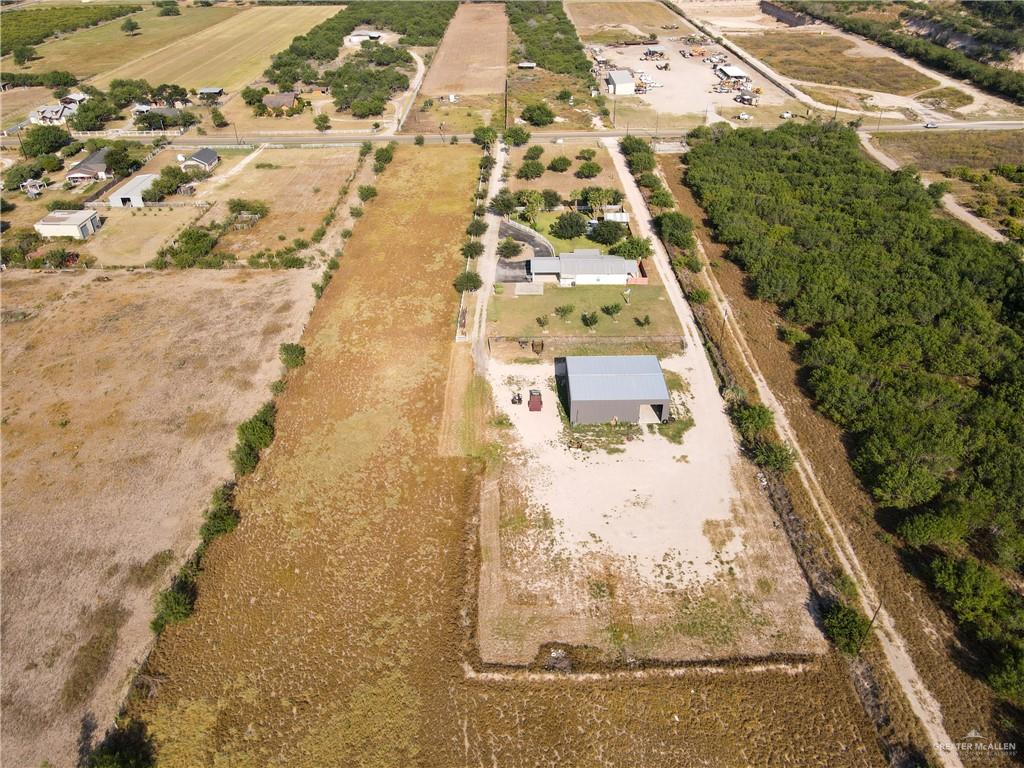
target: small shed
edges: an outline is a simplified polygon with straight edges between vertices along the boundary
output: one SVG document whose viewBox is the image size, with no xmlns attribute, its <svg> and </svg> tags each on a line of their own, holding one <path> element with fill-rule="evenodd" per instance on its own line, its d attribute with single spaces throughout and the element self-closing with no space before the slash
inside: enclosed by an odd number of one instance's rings
<svg viewBox="0 0 1024 768">
<path fill-rule="evenodd" d="M 606 80 L 609 93 L 615 95 L 631 95 L 635 93 L 635 83 L 633 75 L 629 71 L 623 70 L 613 70 L 607 73 Z"/>
<path fill-rule="evenodd" d="M 521 70 L 529 70 L 536 69 L 537 65 L 535 62 L 529 61 L 521 61 L 517 63 L 517 68 Z"/>
<path fill-rule="evenodd" d="M 221 97 L 224 93 L 224 89 L 221 87 L 204 87 L 198 89 L 196 93 L 201 97 Z"/>
<path fill-rule="evenodd" d="M 152 185 L 157 178 L 157 174 L 139 174 L 114 191 L 108 199 L 109 206 L 117 208 L 135 207 L 139 208 L 144 207 L 143 195 Z"/>
<path fill-rule="evenodd" d="M 564 358 L 564 382 L 567 395 L 569 420 L 574 425 L 607 423 L 611 422 L 648 423 L 662 422 L 669 418 L 671 399 L 658 358 L 653 355 L 596 355 L 592 356 L 571 356 Z M 560 372 L 556 365 L 556 379 Z"/>
<path fill-rule="evenodd" d="M 93 210 L 54 210 L 34 225 L 34 229 L 43 237 L 47 238 L 66 237 L 82 240 L 86 239 L 98 230 L 100 226 L 99 214 Z"/>
<path fill-rule="evenodd" d="M 220 159 L 216 151 L 211 148 L 207 147 L 198 150 L 187 157 L 180 165 L 181 170 L 186 171 L 190 169 L 197 169 L 209 172 L 219 163 Z"/>
<path fill-rule="evenodd" d="M 723 64 L 716 67 L 715 71 L 719 78 L 723 80 L 734 80 L 749 81 L 750 79 L 746 72 L 738 67 Z"/>
</svg>

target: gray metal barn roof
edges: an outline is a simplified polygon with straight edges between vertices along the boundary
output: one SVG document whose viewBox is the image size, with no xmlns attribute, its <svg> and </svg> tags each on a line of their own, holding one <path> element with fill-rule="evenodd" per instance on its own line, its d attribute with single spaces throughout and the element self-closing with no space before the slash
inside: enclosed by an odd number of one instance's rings
<svg viewBox="0 0 1024 768">
<path fill-rule="evenodd" d="M 607 73 L 606 79 L 616 86 L 623 85 L 632 84 L 634 80 L 633 76 L 630 72 L 623 70 L 614 70 Z"/>
<path fill-rule="evenodd" d="M 653 402 L 668 401 L 670 397 L 659 361 L 655 355 L 625 355 L 621 356 L 600 355 L 596 356 L 571 356 L 565 358 L 566 368 L 571 398 L 574 402 L 591 401 L 616 401 L 620 400 Z"/>
</svg>

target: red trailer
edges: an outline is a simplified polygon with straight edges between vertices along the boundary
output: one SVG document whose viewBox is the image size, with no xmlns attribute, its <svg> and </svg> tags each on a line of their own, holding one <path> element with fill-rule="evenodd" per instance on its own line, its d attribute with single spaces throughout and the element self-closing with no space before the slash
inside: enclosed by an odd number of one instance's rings
<svg viewBox="0 0 1024 768">
<path fill-rule="evenodd" d="M 528 407 L 530 411 L 539 412 L 542 408 L 542 400 L 541 391 L 532 388 L 529 393 Z"/>
</svg>

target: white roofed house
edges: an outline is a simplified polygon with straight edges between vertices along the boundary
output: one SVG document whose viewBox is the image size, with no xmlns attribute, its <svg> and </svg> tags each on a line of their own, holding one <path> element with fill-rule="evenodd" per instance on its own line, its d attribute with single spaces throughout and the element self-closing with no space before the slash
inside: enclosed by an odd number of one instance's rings
<svg viewBox="0 0 1024 768">
<path fill-rule="evenodd" d="M 601 254 L 597 249 L 580 249 L 569 253 L 563 253 L 556 257 L 536 257 L 530 260 L 529 273 L 534 281 L 544 282 L 551 281 L 558 282 L 560 287 L 573 287 L 579 285 L 616 285 L 647 284 L 647 278 L 639 261 Z"/>
<path fill-rule="evenodd" d="M 635 81 L 631 72 L 624 70 L 612 70 L 607 73 L 606 77 L 606 81 L 609 93 L 615 95 L 631 95 L 635 93 Z"/>
<path fill-rule="evenodd" d="M 35 125 L 64 125 L 77 111 L 78 107 L 74 104 L 59 104 L 45 105 L 40 107 L 29 114 L 29 122 Z"/>
</svg>

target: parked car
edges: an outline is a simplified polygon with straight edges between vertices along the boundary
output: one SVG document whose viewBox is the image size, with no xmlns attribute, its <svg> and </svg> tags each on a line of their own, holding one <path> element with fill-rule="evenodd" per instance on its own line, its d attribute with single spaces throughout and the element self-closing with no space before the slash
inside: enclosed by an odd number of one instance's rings
<svg viewBox="0 0 1024 768">
<path fill-rule="evenodd" d="M 529 396 L 528 405 L 529 411 L 538 412 L 542 410 L 542 400 L 541 391 L 532 388 L 529 392 Z"/>
<path fill-rule="evenodd" d="M 791 119 L 794 117 L 793 113 L 789 111 L 784 111 L 786 112 L 781 113 L 780 118 L 786 120 Z"/>
<path fill-rule="evenodd" d="M 743 112 L 738 115 L 736 119 L 743 121 L 748 121 L 753 119 L 751 115 L 745 112 Z"/>
<path fill-rule="evenodd" d="M 937 124 L 933 122 L 929 122 L 924 125 L 924 128 L 928 129 L 932 129 L 939 128 Z"/>
</svg>

